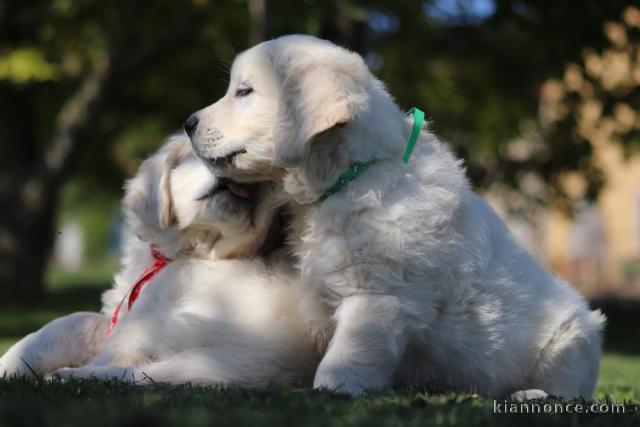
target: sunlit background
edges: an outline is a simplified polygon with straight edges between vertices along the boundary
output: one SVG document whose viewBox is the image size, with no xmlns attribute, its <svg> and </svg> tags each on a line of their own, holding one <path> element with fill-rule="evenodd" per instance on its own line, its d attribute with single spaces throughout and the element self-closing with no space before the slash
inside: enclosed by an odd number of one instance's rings
<svg viewBox="0 0 640 427">
<path fill-rule="evenodd" d="M 638 337 L 629 324 L 640 318 L 640 49 L 640 6 L 631 1 L 457 0 L 404 1 L 306 0 L 209 0 L 137 2 L 125 0 L 5 0 L 0 2 L 0 141 L 0 350 L 51 318 L 77 309 L 98 309 L 100 291 L 109 286 L 119 255 L 122 220 L 119 210 L 122 184 L 145 158 L 194 111 L 216 100 L 225 90 L 229 67 L 235 54 L 264 39 L 295 32 L 316 34 L 361 53 L 374 73 L 384 80 L 402 107 L 418 106 L 428 112 L 431 128 L 466 162 L 469 179 L 500 213 L 517 236 L 547 268 L 568 279 L 624 329 L 612 329 L 607 370 L 638 364 Z M 630 377 L 640 383 L 640 369 Z"/>
</svg>

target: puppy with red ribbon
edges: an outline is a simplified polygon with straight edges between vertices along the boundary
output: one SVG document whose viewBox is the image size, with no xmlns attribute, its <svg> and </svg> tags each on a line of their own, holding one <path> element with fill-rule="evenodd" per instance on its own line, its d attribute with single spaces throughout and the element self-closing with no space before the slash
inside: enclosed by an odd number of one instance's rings
<svg viewBox="0 0 640 427">
<path fill-rule="evenodd" d="M 136 176 L 127 183 L 123 207 L 127 218 L 121 270 L 115 277 L 113 287 L 104 293 L 102 313 L 76 313 L 57 320 L 19 342 L 0 359 L 0 375 L 50 374 L 53 379 L 86 378 L 114 379 L 137 384 L 166 383 L 223 384 L 258 386 L 273 384 L 310 383 L 317 363 L 316 345 L 307 329 L 292 285 L 295 275 L 285 258 L 275 253 L 265 257 L 267 237 L 278 231 L 274 219 L 277 213 L 272 183 L 245 184 L 214 176 L 192 152 L 188 140 L 179 134 L 142 164 Z"/>
</svg>

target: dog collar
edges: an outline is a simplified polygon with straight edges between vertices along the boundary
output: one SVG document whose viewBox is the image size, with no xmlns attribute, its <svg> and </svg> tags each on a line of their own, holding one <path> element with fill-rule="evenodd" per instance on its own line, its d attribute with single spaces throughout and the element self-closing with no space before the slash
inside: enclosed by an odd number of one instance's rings
<svg viewBox="0 0 640 427">
<path fill-rule="evenodd" d="M 118 321 L 119 314 L 128 294 L 128 309 L 129 311 L 137 299 L 143 287 L 151 281 L 155 275 L 163 269 L 166 265 L 172 261 L 161 253 L 153 243 L 150 248 L 152 256 L 155 260 L 152 264 L 147 267 L 139 277 L 131 289 L 122 299 L 114 311 L 107 332 L 107 336 L 109 336 L 116 325 Z"/>
<path fill-rule="evenodd" d="M 357 162 L 351 165 L 351 167 L 340 175 L 336 183 L 324 192 L 322 196 L 318 199 L 318 203 L 325 200 L 332 195 L 339 192 L 343 189 L 352 181 L 364 172 L 371 164 L 375 162 L 375 159 L 374 159 L 363 162 Z"/>
<path fill-rule="evenodd" d="M 375 162 L 375 159 L 363 162 L 357 162 L 351 165 L 349 169 L 340 175 L 336 183 L 324 192 L 318 200 L 320 202 L 325 200 L 332 195 L 339 192 L 357 177 L 363 173 L 365 169 Z M 408 162 L 415 145 L 419 137 L 425 118 L 425 112 L 416 107 L 412 107 L 406 114 L 408 116 L 413 114 L 414 121 L 409 139 L 403 155 L 403 162 L 406 166 Z"/>
</svg>

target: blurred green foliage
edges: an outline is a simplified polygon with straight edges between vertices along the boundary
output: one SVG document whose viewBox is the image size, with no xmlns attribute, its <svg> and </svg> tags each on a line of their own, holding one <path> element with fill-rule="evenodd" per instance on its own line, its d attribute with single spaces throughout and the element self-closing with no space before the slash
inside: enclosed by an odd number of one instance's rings
<svg viewBox="0 0 640 427">
<path fill-rule="evenodd" d="M 608 21 L 619 21 L 629 2 L 622 0 L 583 0 L 578 7 L 570 0 L 430 0 L 420 1 L 302 0 L 294 3 L 281 0 L 158 0 L 151 3 L 122 0 L 3 0 L 0 4 L 0 135 L 4 150 L 0 160 L 0 202 L 12 208 L 0 214 L 0 289 L 38 287 L 39 272 L 24 274 L 45 261 L 53 239 L 55 227 L 63 221 L 79 220 L 88 234 L 88 258 L 101 257 L 124 179 L 132 174 L 141 160 L 160 145 L 164 138 L 181 127 L 182 121 L 192 112 L 216 100 L 225 91 L 228 68 L 235 54 L 259 40 L 293 32 L 311 33 L 359 51 L 403 107 L 419 106 L 429 112 L 432 128 L 466 160 L 471 181 L 480 188 L 499 183 L 520 191 L 523 177 L 533 173 L 560 197 L 564 197 L 559 178 L 567 171 L 582 170 L 591 183 L 589 195 L 594 197 L 603 181 L 591 159 L 590 141 L 574 139 L 576 122 L 572 113 L 552 128 L 542 129 L 538 124 L 540 87 L 549 79 L 562 77 L 568 64 L 581 62 L 585 48 L 600 52 L 611 43 L 602 29 Z M 514 142 L 533 131 L 543 148 L 520 157 L 511 155 Z M 634 109 L 638 90 L 626 95 Z M 601 90 L 601 97 L 617 96 Z M 637 36 L 633 29 L 629 41 Z"/>
<path fill-rule="evenodd" d="M 0 59 L 0 79 L 9 81 L 17 85 L 50 80 L 56 80 L 61 76 L 60 67 L 50 63 L 45 59 L 42 51 L 36 48 L 28 47 L 14 49 Z"/>
</svg>

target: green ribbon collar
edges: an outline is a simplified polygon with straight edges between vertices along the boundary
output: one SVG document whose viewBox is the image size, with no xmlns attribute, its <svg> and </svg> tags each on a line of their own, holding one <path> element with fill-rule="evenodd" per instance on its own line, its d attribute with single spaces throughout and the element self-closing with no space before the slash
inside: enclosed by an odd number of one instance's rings
<svg viewBox="0 0 640 427">
<path fill-rule="evenodd" d="M 317 202 L 321 202 L 325 200 L 329 197 L 341 191 L 352 181 L 364 172 L 369 166 L 375 162 L 375 158 L 364 162 L 357 162 L 351 165 L 351 167 L 340 175 L 336 183 L 324 192 Z M 413 107 L 405 114 L 414 116 L 414 121 L 411 132 L 403 157 L 403 161 L 405 165 L 408 163 L 409 159 L 420 134 L 425 118 L 425 113 L 421 110 L 415 107 Z"/>
<path fill-rule="evenodd" d="M 325 200 L 332 195 L 339 192 L 344 188 L 352 181 L 364 172 L 371 164 L 375 162 L 375 159 L 363 162 L 357 162 L 351 165 L 351 167 L 340 175 L 336 183 L 324 192 L 324 194 L 317 200 L 320 202 Z"/>
</svg>

